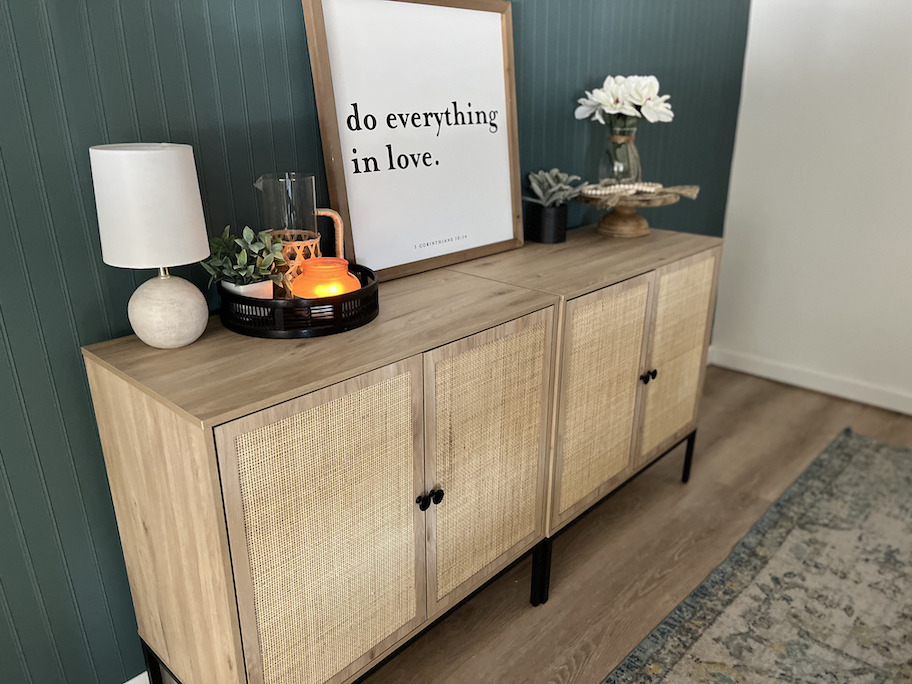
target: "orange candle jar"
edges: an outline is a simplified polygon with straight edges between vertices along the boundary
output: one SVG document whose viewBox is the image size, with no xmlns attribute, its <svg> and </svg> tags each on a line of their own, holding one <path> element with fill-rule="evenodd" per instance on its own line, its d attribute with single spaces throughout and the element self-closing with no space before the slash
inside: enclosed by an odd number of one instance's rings
<svg viewBox="0 0 912 684">
<path fill-rule="evenodd" d="M 319 257 L 303 261 L 303 272 L 293 281 L 292 292 L 295 297 L 311 299 L 340 295 L 360 289 L 361 285 L 359 279 L 348 271 L 348 261 L 342 258 L 330 257 Z"/>
</svg>

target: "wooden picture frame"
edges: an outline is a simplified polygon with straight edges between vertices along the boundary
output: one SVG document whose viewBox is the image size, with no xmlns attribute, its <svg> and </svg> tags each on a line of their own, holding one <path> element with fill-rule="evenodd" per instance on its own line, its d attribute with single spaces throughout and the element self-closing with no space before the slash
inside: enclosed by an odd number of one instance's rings
<svg viewBox="0 0 912 684">
<path fill-rule="evenodd" d="M 375 270 L 383 281 L 519 247 L 523 238 L 513 51 L 511 3 L 505 0 L 302 0 L 331 203 L 341 214 L 345 227 L 345 257 Z M 500 33 L 499 46 L 489 40 Z M 431 51 L 418 54 L 418 44 Z M 456 75 L 452 78 L 436 78 L 441 74 Z"/>
</svg>

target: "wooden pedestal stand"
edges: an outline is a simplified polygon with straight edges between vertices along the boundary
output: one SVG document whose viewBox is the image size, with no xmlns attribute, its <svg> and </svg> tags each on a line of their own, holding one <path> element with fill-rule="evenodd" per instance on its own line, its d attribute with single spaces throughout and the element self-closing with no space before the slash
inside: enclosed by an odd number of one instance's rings
<svg viewBox="0 0 912 684">
<path fill-rule="evenodd" d="M 680 199 L 680 195 L 668 193 L 656 193 L 652 196 L 637 195 L 608 201 L 604 198 L 596 197 L 578 196 L 577 201 L 589 204 L 605 209 L 613 209 L 601 219 L 596 230 L 601 236 L 630 238 L 646 236 L 649 232 L 649 225 L 647 219 L 638 213 L 637 209 L 644 208 L 665 206 L 677 203 Z"/>
</svg>

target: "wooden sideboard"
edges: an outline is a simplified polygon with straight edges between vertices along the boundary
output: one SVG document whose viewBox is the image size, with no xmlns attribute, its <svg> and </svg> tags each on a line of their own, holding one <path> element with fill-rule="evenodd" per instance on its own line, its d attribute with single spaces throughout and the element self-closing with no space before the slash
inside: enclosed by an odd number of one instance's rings
<svg viewBox="0 0 912 684">
<path fill-rule="evenodd" d="M 547 600 L 547 563 L 553 534 L 695 429 L 721 244 L 719 239 L 660 231 L 636 240 L 606 239 L 580 228 L 561 245 L 528 245 L 521 249 L 380 285 L 381 315 L 368 326 L 339 335 L 305 340 L 266 340 L 230 334 L 213 318 L 201 340 L 181 350 L 154 350 L 130 336 L 83 349 L 141 637 L 149 650 L 184 684 L 219 681 L 273 684 L 351 682 L 523 554 L 537 550 L 533 603 Z"/>
</svg>

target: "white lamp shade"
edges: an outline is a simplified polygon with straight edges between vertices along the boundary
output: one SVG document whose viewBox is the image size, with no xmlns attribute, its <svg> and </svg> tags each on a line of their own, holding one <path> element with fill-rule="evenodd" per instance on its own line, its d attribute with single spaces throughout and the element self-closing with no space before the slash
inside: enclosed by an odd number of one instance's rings
<svg viewBox="0 0 912 684">
<path fill-rule="evenodd" d="M 175 266 L 200 261 L 208 257 L 210 253 L 192 147 L 188 145 L 163 143 L 158 144 L 133 143 L 96 146 L 89 148 L 103 258 L 108 265 L 130 268 L 154 268 Z"/>
</svg>

